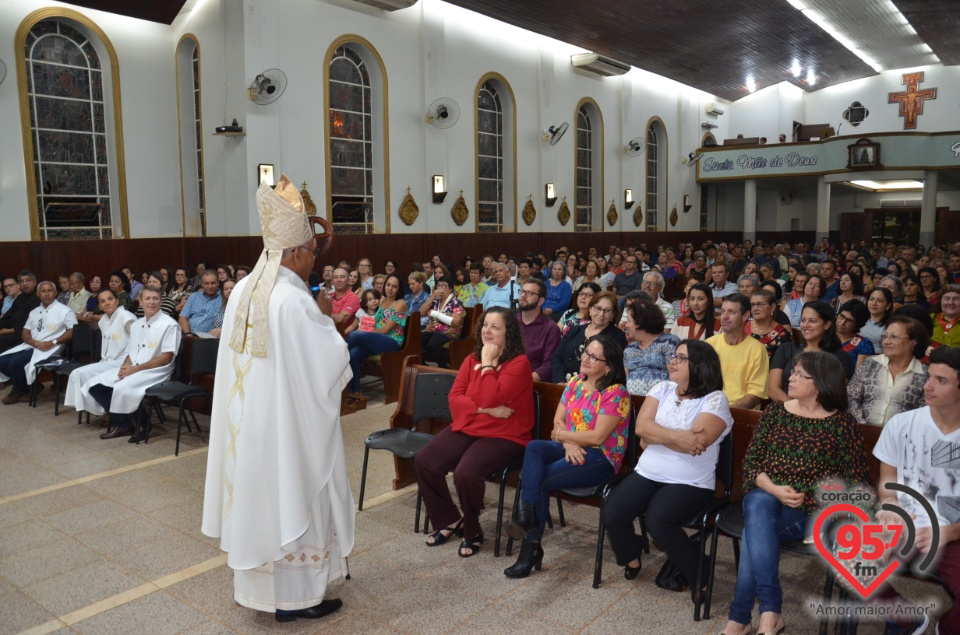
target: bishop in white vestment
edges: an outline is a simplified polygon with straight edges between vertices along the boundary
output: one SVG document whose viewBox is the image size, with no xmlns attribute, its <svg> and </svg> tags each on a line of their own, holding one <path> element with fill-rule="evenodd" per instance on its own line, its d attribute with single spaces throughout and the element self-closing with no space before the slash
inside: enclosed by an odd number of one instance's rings
<svg viewBox="0 0 960 635">
<path fill-rule="evenodd" d="M 296 188 L 284 176 L 275 191 L 263 183 L 256 195 L 266 246 L 253 272 L 238 283 L 229 301 L 223 323 L 214 390 L 202 529 L 203 534 L 218 538 L 234 572 L 235 600 L 243 606 L 276 614 L 277 621 L 322 617 L 340 607 L 339 600 L 324 600 L 327 583 L 347 575 L 346 559 L 354 544 L 354 503 L 348 480 L 339 418 L 341 393 L 351 376 L 346 345 L 331 319 L 321 312 L 304 281 L 315 266 L 315 241 Z"/>
</svg>

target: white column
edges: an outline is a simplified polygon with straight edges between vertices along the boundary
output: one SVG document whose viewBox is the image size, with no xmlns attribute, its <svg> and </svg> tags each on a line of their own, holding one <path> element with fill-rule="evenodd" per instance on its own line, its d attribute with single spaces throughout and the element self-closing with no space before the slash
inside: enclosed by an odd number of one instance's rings
<svg viewBox="0 0 960 635">
<path fill-rule="evenodd" d="M 743 240 L 749 240 L 754 244 L 756 241 L 756 225 L 757 203 L 756 179 L 748 179 L 744 181 L 744 202 L 743 225 Z"/>
<path fill-rule="evenodd" d="M 815 239 L 819 241 L 822 236 L 829 236 L 830 230 L 830 210 L 831 184 L 825 181 L 824 176 L 818 177 L 817 206 L 816 229 L 816 235 Z"/>
<path fill-rule="evenodd" d="M 935 244 L 936 224 L 936 207 L 937 201 L 938 179 L 939 173 L 936 171 L 926 171 L 924 177 L 924 184 L 922 198 L 919 240 L 922 245 L 929 246 Z"/>
</svg>

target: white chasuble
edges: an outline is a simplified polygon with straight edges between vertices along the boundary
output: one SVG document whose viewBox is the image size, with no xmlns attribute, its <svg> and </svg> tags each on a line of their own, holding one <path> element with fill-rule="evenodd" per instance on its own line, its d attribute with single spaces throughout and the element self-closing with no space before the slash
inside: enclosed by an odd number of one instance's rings
<svg viewBox="0 0 960 635">
<path fill-rule="evenodd" d="M 221 541 L 221 548 L 228 553 L 228 564 L 235 572 L 235 599 L 244 606 L 270 612 L 277 608 L 293 610 L 314 606 L 322 600 L 328 582 L 346 574 L 345 559 L 354 544 L 354 503 L 348 480 L 339 418 L 341 394 L 351 376 L 346 344 L 332 320 L 321 313 L 304 282 L 282 265 L 269 299 L 267 357 L 251 356 L 249 335 L 242 354 L 230 348 L 236 303 L 250 276 L 239 282 L 227 306 L 220 343 L 213 401 L 202 532 Z"/>
<path fill-rule="evenodd" d="M 108 370 L 119 370 L 125 358 L 131 328 L 136 319 L 135 315 L 118 306 L 111 317 L 105 314 L 98 321 L 99 334 L 101 341 L 101 361 L 76 368 L 71 372 L 65 393 L 65 405 L 97 415 L 104 414 L 103 408 L 89 395 L 89 380 Z"/>
</svg>

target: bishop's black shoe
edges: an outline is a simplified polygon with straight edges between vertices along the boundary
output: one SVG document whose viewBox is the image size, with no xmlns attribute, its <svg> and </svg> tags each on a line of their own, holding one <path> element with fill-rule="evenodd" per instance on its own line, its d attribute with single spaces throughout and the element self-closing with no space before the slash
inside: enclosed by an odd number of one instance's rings
<svg viewBox="0 0 960 635">
<path fill-rule="evenodd" d="M 341 608 L 343 603 L 340 599 L 325 600 L 315 606 L 298 610 L 276 610 L 275 617 L 278 622 L 289 622 L 294 621 L 298 618 L 313 619 L 319 619 L 331 614 Z"/>
</svg>

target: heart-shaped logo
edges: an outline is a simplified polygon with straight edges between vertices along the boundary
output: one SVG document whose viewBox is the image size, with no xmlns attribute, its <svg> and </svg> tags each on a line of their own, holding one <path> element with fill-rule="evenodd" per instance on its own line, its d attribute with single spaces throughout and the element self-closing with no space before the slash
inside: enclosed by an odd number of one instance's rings
<svg viewBox="0 0 960 635">
<path fill-rule="evenodd" d="M 865 599 L 869 598 L 890 575 L 899 568 L 901 562 L 892 558 L 883 569 L 879 569 L 879 560 L 875 560 L 876 564 L 864 568 L 860 575 L 869 575 L 871 567 L 876 573 L 872 582 L 866 586 L 850 571 L 846 568 L 823 542 L 821 532 L 823 524 L 832 516 L 839 513 L 846 513 L 851 514 L 865 523 L 871 519 L 864 511 L 850 504 L 835 504 L 822 511 L 816 519 L 813 531 L 814 544 L 819 552 L 837 571 L 849 583 L 850 587 L 856 591 Z M 842 532 L 856 532 L 857 537 L 862 537 L 861 529 L 851 521 L 840 526 L 838 535 Z M 851 554 L 850 559 L 854 558 L 857 554 Z"/>
</svg>

